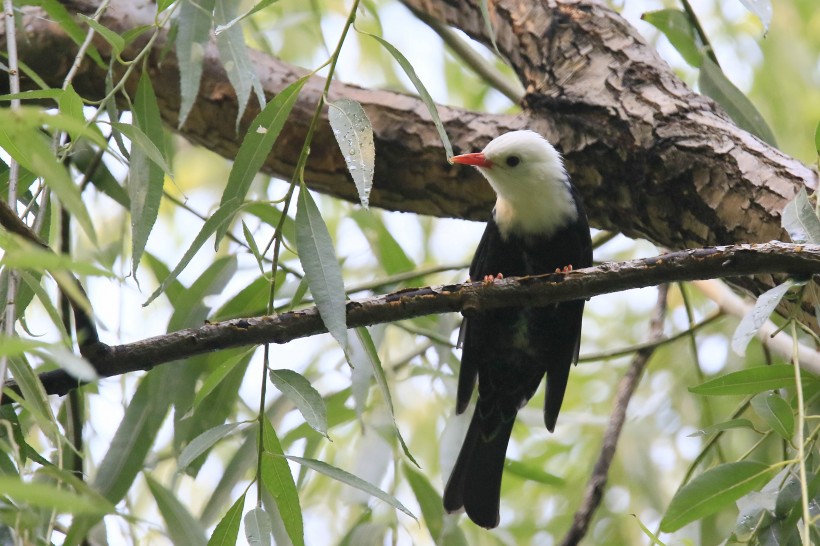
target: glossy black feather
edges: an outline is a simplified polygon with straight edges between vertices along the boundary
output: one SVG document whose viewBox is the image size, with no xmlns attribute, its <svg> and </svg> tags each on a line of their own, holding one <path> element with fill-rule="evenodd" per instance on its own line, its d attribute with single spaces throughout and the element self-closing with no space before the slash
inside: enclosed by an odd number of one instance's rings
<svg viewBox="0 0 820 546">
<path fill-rule="evenodd" d="M 545 424 L 550 431 L 554 429 L 563 398 L 571 365 L 577 360 L 584 301 L 571 301 L 539 308 L 510 307 L 472 313 L 464 320 L 463 353 L 457 393 L 457 413 L 463 412 L 468 405 L 477 379 L 478 385 L 478 401 L 469 429 L 452 474 L 445 489 L 444 506 L 450 512 L 464 508 L 471 519 L 484 527 L 495 527 L 498 523 L 501 479 L 507 446 L 517 412 L 534 394 L 546 374 L 547 390 L 544 411 Z M 578 209 L 577 218 L 550 234 L 531 236 L 515 233 L 503 238 L 495 221 L 489 221 L 470 267 L 470 279 L 479 280 L 488 275 L 523 276 L 547 273 L 570 265 L 576 269 L 591 266 L 592 248 L 587 220 L 577 192 L 572 188 L 572 196 Z"/>
</svg>

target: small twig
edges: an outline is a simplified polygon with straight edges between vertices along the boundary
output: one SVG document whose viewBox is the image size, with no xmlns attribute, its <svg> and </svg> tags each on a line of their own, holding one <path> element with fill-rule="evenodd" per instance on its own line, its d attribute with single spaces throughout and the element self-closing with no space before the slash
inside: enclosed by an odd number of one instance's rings
<svg viewBox="0 0 820 546">
<path fill-rule="evenodd" d="M 639 350 L 635 355 L 626 374 L 619 384 L 615 402 L 615 406 L 605 433 L 601 451 L 592 473 L 581 505 L 575 514 L 572 525 L 562 541 L 562 546 L 574 546 L 580 542 L 588 530 L 592 517 L 600 504 L 617 444 L 625 419 L 628 404 L 638 385 L 643 371 L 654 351 L 654 347 Z M 666 314 L 668 285 L 660 285 L 658 289 L 658 300 L 650 324 L 650 340 L 660 340 L 663 336 L 663 326 Z"/>
</svg>

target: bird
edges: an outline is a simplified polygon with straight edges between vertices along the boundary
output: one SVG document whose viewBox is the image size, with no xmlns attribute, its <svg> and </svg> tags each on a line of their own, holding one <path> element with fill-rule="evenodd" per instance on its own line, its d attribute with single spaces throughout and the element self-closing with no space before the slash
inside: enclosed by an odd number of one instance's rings
<svg viewBox="0 0 820 546">
<path fill-rule="evenodd" d="M 456 414 L 461 414 L 468 408 L 477 381 L 478 395 L 475 409 L 459 454 L 444 490 L 443 507 L 451 513 L 463 510 L 475 524 L 488 529 L 498 527 L 501 483 L 507 448 L 517 413 L 533 395 L 546 375 L 546 394 L 543 414 L 546 428 L 553 433 L 562 403 L 571 366 L 578 360 L 584 300 L 575 300 L 539 307 L 508 307 L 468 312 L 465 316 L 459 338 L 463 350 L 457 388 Z M 592 266 L 592 245 L 587 217 L 579 194 L 566 172 L 561 154 L 541 135 L 531 130 L 517 130 L 495 137 L 482 151 L 451 157 L 450 163 L 473 166 L 485 177 L 498 197 L 469 269 L 470 280 L 491 283 L 498 279 L 567 271 Z"/>
</svg>

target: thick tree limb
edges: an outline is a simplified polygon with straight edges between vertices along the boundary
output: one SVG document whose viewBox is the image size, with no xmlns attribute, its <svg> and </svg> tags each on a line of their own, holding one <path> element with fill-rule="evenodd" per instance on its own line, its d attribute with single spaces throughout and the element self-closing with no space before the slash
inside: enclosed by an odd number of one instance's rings
<svg viewBox="0 0 820 546">
<path fill-rule="evenodd" d="M 794 245 L 774 242 L 765 244 L 728 246 L 681 251 L 650 258 L 617 263 L 606 263 L 596 267 L 535 277 L 505 279 L 489 285 L 479 282 L 410 289 L 362 300 L 347 303 L 347 323 L 349 327 L 363 326 L 446 312 L 461 312 L 468 314 L 473 310 L 510 306 L 541 305 L 671 282 L 765 274 L 815 275 L 820 273 L 820 245 Z M 147 370 L 161 364 L 216 350 L 266 343 L 284 344 L 295 339 L 327 332 L 316 308 L 312 308 L 271 316 L 235 319 L 116 346 L 97 344 L 94 354 L 87 355 L 103 378 L 139 370 Z M 41 374 L 47 393 L 61 395 L 78 386 L 76 381 L 62 370 Z M 820 370 L 807 367 L 808 371 L 820 374 Z M 16 390 L 14 382 L 5 385 Z"/>
</svg>

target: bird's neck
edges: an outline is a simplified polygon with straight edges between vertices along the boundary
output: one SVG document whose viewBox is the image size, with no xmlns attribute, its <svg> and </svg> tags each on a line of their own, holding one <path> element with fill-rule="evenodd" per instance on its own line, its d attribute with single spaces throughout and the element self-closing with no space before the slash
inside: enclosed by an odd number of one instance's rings
<svg viewBox="0 0 820 546">
<path fill-rule="evenodd" d="M 507 238 L 512 235 L 522 236 L 526 238 L 542 236 L 549 237 L 571 222 L 577 220 L 578 214 L 577 206 L 569 188 L 567 184 L 559 184 L 551 187 L 542 194 L 538 195 L 506 196 L 498 195 L 493 215 L 502 237 Z"/>
</svg>

